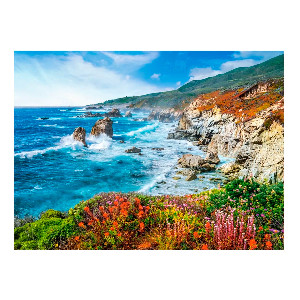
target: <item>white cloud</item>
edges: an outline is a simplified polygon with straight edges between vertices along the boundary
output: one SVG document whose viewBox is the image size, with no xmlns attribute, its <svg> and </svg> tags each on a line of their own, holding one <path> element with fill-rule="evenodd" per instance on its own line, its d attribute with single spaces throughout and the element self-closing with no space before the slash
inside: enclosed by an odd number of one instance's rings
<svg viewBox="0 0 300 300">
<path fill-rule="evenodd" d="M 15 105 L 20 106 L 37 106 L 82 105 L 99 102 L 128 95 L 140 95 L 160 91 L 163 89 L 131 76 L 103 66 L 96 66 L 89 62 L 85 61 L 81 55 L 75 54 L 65 56 L 51 56 L 31 57 L 27 55 L 15 55 L 15 73 L 14 78 L 15 82 Z"/>
<path fill-rule="evenodd" d="M 161 74 L 154 73 L 151 77 L 151 79 L 159 79 Z"/>
<path fill-rule="evenodd" d="M 283 51 L 240 51 L 233 54 L 234 59 L 235 58 L 243 58 L 256 57 L 260 57 L 261 61 L 264 61 L 270 59 L 279 55 L 283 54 Z"/>
<path fill-rule="evenodd" d="M 111 52 L 103 52 L 101 53 L 105 55 L 113 60 L 113 64 L 118 67 L 121 67 L 126 68 L 127 72 L 128 70 L 133 71 L 139 69 L 145 65 L 150 63 L 155 59 L 159 57 L 159 53 L 157 52 L 149 52 L 142 54 L 132 54 L 134 55 L 126 54 L 118 54 Z"/>
<path fill-rule="evenodd" d="M 190 70 L 190 81 L 193 80 L 199 80 L 214 76 L 223 73 L 219 70 L 214 70 L 210 67 L 206 67 L 208 68 L 194 68 Z"/>
<path fill-rule="evenodd" d="M 249 67 L 259 63 L 261 61 L 256 61 L 252 59 L 246 59 L 242 60 L 228 61 L 222 64 L 220 68 L 221 72 L 221 73 L 225 73 L 236 68 L 243 67 Z"/>
</svg>

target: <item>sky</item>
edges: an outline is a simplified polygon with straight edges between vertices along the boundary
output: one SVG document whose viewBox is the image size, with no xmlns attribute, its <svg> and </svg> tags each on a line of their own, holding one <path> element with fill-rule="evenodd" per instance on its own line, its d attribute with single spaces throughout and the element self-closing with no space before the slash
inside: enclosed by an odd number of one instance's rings
<svg viewBox="0 0 300 300">
<path fill-rule="evenodd" d="M 35 52 L 16 51 L 14 55 L 14 78 L 15 106 L 79 106 L 103 102 L 107 100 L 128 96 L 141 95 L 151 93 L 176 89 L 192 80 L 198 80 L 224 73 L 236 68 L 253 66 L 283 53 L 282 51 L 167 51 L 160 52 L 156 51 L 147 52 L 117 51 L 113 52 L 97 51 L 47 52 L 49 51 Z"/>
</svg>

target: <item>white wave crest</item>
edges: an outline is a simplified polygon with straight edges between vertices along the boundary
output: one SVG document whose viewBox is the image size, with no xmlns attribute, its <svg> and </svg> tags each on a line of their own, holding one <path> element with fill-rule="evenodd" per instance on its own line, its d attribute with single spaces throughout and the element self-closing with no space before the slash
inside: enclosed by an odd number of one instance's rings
<svg viewBox="0 0 300 300">
<path fill-rule="evenodd" d="M 105 134 L 101 134 L 100 136 L 96 137 L 92 135 L 89 135 L 86 139 L 87 144 L 88 142 L 89 148 L 89 149 L 94 150 L 99 150 L 108 149 L 110 146 L 112 142 L 112 139 Z"/>
<path fill-rule="evenodd" d="M 130 133 L 124 134 L 128 136 L 133 136 L 138 134 L 141 133 L 149 131 L 153 131 L 155 129 L 159 126 L 159 123 L 153 123 L 155 124 L 148 125 L 141 128 L 137 130 L 129 132 Z"/>
</svg>

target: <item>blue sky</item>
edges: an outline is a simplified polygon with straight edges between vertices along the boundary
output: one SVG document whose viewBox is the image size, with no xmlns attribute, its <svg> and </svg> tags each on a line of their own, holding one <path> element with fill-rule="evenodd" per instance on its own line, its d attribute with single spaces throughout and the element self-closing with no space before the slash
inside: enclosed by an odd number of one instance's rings
<svg viewBox="0 0 300 300">
<path fill-rule="evenodd" d="M 206 52 L 202 51 L 126 52 L 98 52 L 94 51 L 68 52 L 15 52 L 14 63 L 15 106 L 71 106 L 91 104 L 120 97 L 145 94 L 153 92 L 172 90 L 194 79 L 202 79 L 226 72 L 238 67 L 248 67 L 262 62 L 283 53 L 282 51 L 212 51 Z"/>
</svg>

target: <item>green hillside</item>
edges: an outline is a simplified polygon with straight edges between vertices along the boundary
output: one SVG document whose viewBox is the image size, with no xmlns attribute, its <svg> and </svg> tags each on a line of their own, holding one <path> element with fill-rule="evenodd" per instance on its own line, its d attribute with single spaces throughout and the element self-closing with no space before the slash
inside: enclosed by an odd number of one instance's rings
<svg viewBox="0 0 300 300">
<path fill-rule="evenodd" d="M 126 97 L 105 101 L 103 105 L 116 105 L 125 104 L 132 105 L 132 107 L 144 108 L 151 107 L 160 107 L 164 108 L 180 106 L 188 102 L 193 98 L 202 93 L 208 93 L 215 90 L 236 89 L 234 88 L 249 86 L 259 81 L 262 81 L 271 78 L 279 78 L 284 77 L 284 55 L 280 55 L 260 64 L 250 67 L 244 67 L 238 68 L 223 74 L 201 80 L 194 80 L 184 85 L 176 90 L 150 94 L 139 96 Z"/>
</svg>

